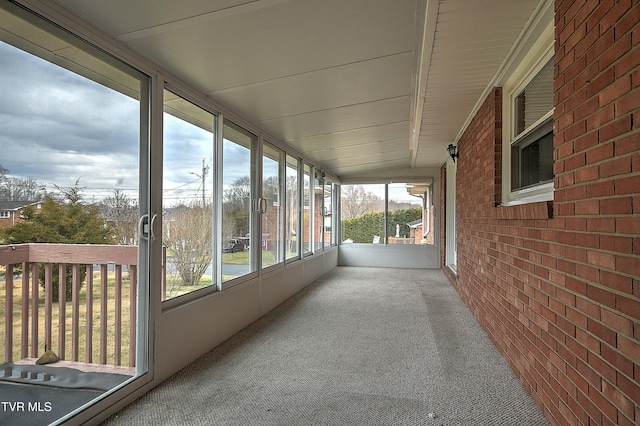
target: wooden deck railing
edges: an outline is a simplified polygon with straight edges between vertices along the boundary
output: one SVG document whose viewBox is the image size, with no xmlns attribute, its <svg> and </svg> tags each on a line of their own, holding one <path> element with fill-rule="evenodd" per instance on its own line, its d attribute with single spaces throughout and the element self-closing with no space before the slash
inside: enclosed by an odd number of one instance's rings
<svg viewBox="0 0 640 426">
<path fill-rule="evenodd" d="M 54 350 L 60 359 L 98 364 L 135 366 L 136 324 L 136 302 L 138 250 L 135 246 L 44 244 L 36 243 L 0 246 L 0 323 L 4 321 L 4 339 L 0 340 L 5 363 L 28 357 L 37 358 L 47 349 Z M 67 300 L 66 294 L 67 270 L 71 270 L 71 299 Z M 53 300 L 54 286 L 58 286 L 59 300 Z M 58 277 L 53 277 L 54 265 L 58 265 Z M 4 266 L 4 278 L 1 275 Z"/>
</svg>

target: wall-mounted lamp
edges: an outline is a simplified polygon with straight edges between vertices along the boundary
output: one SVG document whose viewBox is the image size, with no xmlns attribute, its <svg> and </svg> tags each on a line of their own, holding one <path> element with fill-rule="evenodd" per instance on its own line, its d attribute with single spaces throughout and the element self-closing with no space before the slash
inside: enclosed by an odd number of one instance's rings
<svg viewBox="0 0 640 426">
<path fill-rule="evenodd" d="M 453 145 L 454 144 L 449 144 L 447 148 L 447 150 L 454 163 L 459 156 L 458 150 L 457 146 Z"/>
</svg>

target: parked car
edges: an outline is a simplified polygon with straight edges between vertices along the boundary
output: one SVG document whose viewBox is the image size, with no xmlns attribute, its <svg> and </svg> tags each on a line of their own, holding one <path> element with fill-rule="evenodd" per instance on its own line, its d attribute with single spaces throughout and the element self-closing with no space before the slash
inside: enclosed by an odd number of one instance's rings
<svg viewBox="0 0 640 426">
<path fill-rule="evenodd" d="M 244 243 L 236 239 L 230 239 L 226 241 L 224 241 L 222 249 L 223 253 L 232 253 L 239 252 L 244 250 Z"/>
</svg>

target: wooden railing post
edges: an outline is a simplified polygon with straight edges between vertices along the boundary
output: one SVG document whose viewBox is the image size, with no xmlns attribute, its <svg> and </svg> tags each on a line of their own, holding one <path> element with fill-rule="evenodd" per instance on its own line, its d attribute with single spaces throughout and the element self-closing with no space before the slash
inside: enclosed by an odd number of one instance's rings
<svg viewBox="0 0 640 426">
<path fill-rule="evenodd" d="M 92 363 L 93 359 L 93 309 L 93 264 L 88 264 L 86 271 L 86 329 L 85 358 L 87 363 Z"/>
<path fill-rule="evenodd" d="M 107 265 L 102 263 L 101 267 L 100 282 L 101 288 L 100 292 L 101 296 L 100 305 L 100 333 L 101 331 L 100 340 L 100 364 L 107 364 L 107 339 L 108 335 L 107 331 L 107 300 L 108 294 L 107 283 L 108 285 L 107 276 Z"/>
<path fill-rule="evenodd" d="M 6 287 L 5 292 L 5 358 L 6 362 L 12 362 L 13 358 L 13 284 L 13 265 L 11 264 L 6 266 L 5 273 L 5 283 Z"/>
<path fill-rule="evenodd" d="M 35 262 L 31 264 L 31 290 L 32 312 L 31 316 L 32 334 L 31 356 L 37 358 L 38 356 L 39 334 L 38 330 L 39 326 L 39 276 L 39 262 Z"/>
<path fill-rule="evenodd" d="M 78 361 L 79 357 L 79 339 L 80 329 L 79 324 L 80 310 L 79 306 L 80 302 L 80 278 L 81 280 L 80 264 L 74 263 L 72 269 L 72 325 L 71 323 L 72 331 L 72 361 Z"/>
<path fill-rule="evenodd" d="M 58 323 L 58 357 L 63 360 L 66 359 L 65 352 L 66 354 L 66 264 L 60 262 L 58 265 L 59 276 L 58 283 L 58 302 L 59 306 Z"/>
<path fill-rule="evenodd" d="M 114 327 L 115 331 L 114 342 L 114 365 L 120 365 L 121 361 L 121 343 L 122 335 L 121 337 L 122 307 L 122 269 L 121 265 L 115 265 L 115 300 Z"/>
<path fill-rule="evenodd" d="M 52 289 L 53 275 L 53 264 L 47 262 L 45 265 L 45 337 L 45 350 L 53 350 L 52 344 L 53 322 L 53 293 Z"/>
<path fill-rule="evenodd" d="M 28 350 L 29 348 L 29 282 L 30 266 L 28 262 L 24 262 L 22 270 L 22 305 L 21 307 L 22 311 L 21 338 L 21 359 L 29 356 Z"/>
<path fill-rule="evenodd" d="M 136 334 L 137 318 L 137 265 L 129 265 L 130 293 L 130 298 L 129 302 L 130 306 L 129 337 L 129 366 L 133 368 L 136 364 L 136 340 L 137 332 Z"/>
</svg>

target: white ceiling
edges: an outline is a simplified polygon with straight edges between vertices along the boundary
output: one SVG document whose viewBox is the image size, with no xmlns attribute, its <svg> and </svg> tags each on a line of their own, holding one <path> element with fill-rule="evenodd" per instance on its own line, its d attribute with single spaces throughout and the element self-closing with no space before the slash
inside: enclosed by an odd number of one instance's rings
<svg viewBox="0 0 640 426">
<path fill-rule="evenodd" d="M 237 113 L 304 153 L 327 171 L 343 179 L 376 175 L 405 175 L 410 168 L 438 167 L 445 157 L 445 147 L 456 139 L 492 81 L 540 0 L 181 0 L 56 0 L 63 5 L 114 36 L 226 108 Z"/>
</svg>

